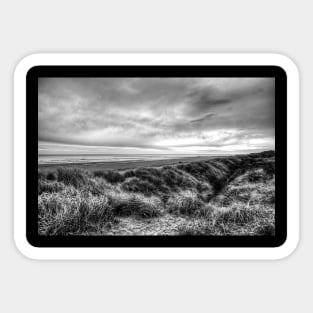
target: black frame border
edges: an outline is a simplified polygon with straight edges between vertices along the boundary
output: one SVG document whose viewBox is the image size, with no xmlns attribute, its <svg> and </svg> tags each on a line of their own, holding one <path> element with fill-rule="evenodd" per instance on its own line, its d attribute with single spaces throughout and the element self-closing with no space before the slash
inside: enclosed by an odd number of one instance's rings
<svg viewBox="0 0 313 313">
<path fill-rule="evenodd" d="M 88 66 L 81 65 L 69 66 L 40 66 L 31 67 L 26 76 L 26 237 L 29 244 L 35 247 L 106 247 L 127 248 L 134 247 L 175 248 L 238 247 L 279 247 L 286 241 L 287 237 L 287 74 L 281 67 L 272 65 L 250 66 L 240 66 L 206 65 L 196 66 L 192 65 L 162 66 L 151 65 L 135 66 L 120 65 Z M 275 77 L 275 83 L 275 205 L 275 236 L 39 236 L 38 231 L 38 192 L 37 188 L 38 154 L 38 77 Z"/>
</svg>

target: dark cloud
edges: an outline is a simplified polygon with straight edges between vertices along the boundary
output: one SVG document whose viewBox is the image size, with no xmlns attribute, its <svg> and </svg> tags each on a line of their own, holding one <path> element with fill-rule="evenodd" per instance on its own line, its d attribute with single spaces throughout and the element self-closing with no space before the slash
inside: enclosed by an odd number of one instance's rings
<svg viewBox="0 0 313 313">
<path fill-rule="evenodd" d="M 234 108 L 233 105 L 237 105 L 236 110 L 238 110 L 238 106 L 250 101 L 252 106 L 255 101 L 259 99 L 267 100 L 266 98 L 274 99 L 274 79 L 233 78 L 229 78 L 228 82 L 223 79 L 225 84 L 221 83 L 221 79 L 216 78 L 215 80 L 220 82 L 220 84 L 212 85 L 202 85 L 193 89 L 187 94 L 188 99 L 186 111 L 192 115 L 207 114 L 209 110 L 215 109 L 220 110 L 227 106 L 230 111 Z M 233 83 L 229 83 L 232 79 Z"/>
<path fill-rule="evenodd" d="M 187 109 L 189 113 L 194 114 L 192 115 L 197 114 L 205 113 L 209 110 L 218 106 L 224 105 L 229 103 L 233 100 L 229 98 L 225 98 L 223 94 L 219 95 L 217 90 L 212 87 L 208 88 L 204 89 L 194 90 L 187 95 L 188 99 L 187 103 L 188 107 Z"/>
<path fill-rule="evenodd" d="M 142 153 L 148 149 L 197 152 L 203 148 L 208 147 L 208 152 L 228 146 L 233 149 L 274 148 L 275 108 L 274 79 L 270 78 L 41 78 L 39 82 L 38 103 L 39 141 L 66 144 L 120 148 L 126 147 L 139 149 Z"/>
</svg>

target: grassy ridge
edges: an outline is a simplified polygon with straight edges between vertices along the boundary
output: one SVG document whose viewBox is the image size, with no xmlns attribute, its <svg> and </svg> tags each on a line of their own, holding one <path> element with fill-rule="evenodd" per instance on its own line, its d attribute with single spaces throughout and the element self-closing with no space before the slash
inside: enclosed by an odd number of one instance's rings
<svg viewBox="0 0 313 313">
<path fill-rule="evenodd" d="M 38 171 L 38 190 L 39 234 L 46 235 L 103 234 L 113 227 L 117 228 L 121 219 L 128 217 L 145 220 L 151 224 L 156 218 L 161 219 L 166 216 L 183 216 L 198 223 L 187 223 L 178 229 L 173 229 L 172 235 L 236 235 L 249 234 L 268 235 L 274 234 L 275 176 L 275 167 L 274 152 L 264 152 L 264 153 L 241 156 L 211 159 L 207 161 L 195 162 L 157 168 L 140 168 L 123 172 L 113 171 L 106 171 L 99 169 L 92 172 L 73 167 L 61 168 L 51 172 Z"/>
</svg>

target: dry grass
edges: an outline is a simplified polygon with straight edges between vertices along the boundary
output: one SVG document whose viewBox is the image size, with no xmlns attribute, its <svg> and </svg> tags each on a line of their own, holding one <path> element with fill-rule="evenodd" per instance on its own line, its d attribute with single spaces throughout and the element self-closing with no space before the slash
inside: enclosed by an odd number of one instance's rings
<svg viewBox="0 0 313 313">
<path fill-rule="evenodd" d="M 59 182 L 62 182 L 67 185 L 71 185 L 77 188 L 82 186 L 86 184 L 87 179 L 89 175 L 89 173 L 80 169 L 76 168 L 58 168 L 57 171 L 57 177 Z"/>
<path fill-rule="evenodd" d="M 193 221 L 180 226 L 179 230 L 173 228 L 173 234 L 186 235 L 256 235 L 265 236 L 275 234 L 275 159 L 272 152 L 238 157 L 219 158 L 201 162 L 194 162 L 158 168 L 140 168 L 123 172 L 98 170 L 90 172 L 73 167 L 65 168 L 59 168 L 54 172 L 48 172 L 38 171 L 38 190 L 39 234 L 47 235 L 105 234 L 107 229 L 114 225 L 124 218 L 131 217 L 153 225 L 153 219 L 160 218 L 165 215 L 176 219 L 180 217 Z"/>
<path fill-rule="evenodd" d="M 118 216 L 134 216 L 142 218 L 150 218 L 160 216 L 163 207 L 160 199 L 156 197 L 146 197 L 140 194 L 121 192 L 109 192 L 108 195 L 109 203 L 112 208 L 115 215 Z"/>
<path fill-rule="evenodd" d="M 66 186 L 62 183 L 56 182 L 51 182 L 43 179 L 39 179 L 41 180 L 38 180 L 38 195 L 40 195 L 45 192 L 52 193 L 58 192 L 64 189 L 65 187 Z"/>
<path fill-rule="evenodd" d="M 190 216 L 195 215 L 198 210 L 200 210 L 203 205 L 203 203 L 200 199 L 197 193 L 189 190 L 185 190 L 171 196 L 168 200 L 166 205 L 169 213 L 175 214 L 190 215 Z"/>
<path fill-rule="evenodd" d="M 40 196 L 38 201 L 39 221 L 39 233 L 45 235 L 60 235 L 81 234 L 87 231 L 94 231 L 102 227 L 108 222 L 114 221 L 114 216 L 111 208 L 108 204 L 108 198 L 105 196 L 96 197 L 91 195 L 82 197 L 80 193 L 70 187 L 58 193 L 45 193 Z"/>
<path fill-rule="evenodd" d="M 94 176 L 97 177 L 101 177 L 105 179 L 108 183 L 114 184 L 122 182 L 125 180 L 125 177 L 121 174 L 119 172 L 109 171 L 105 171 L 97 170 L 99 171 L 94 171 Z"/>
</svg>

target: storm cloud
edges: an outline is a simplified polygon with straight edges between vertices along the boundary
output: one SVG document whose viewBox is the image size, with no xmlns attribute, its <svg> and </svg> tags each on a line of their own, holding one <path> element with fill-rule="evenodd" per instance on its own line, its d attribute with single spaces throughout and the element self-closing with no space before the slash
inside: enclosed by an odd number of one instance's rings
<svg viewBox="0 0 313 313">
<path fill-rule="evenodd" d="M 275 128 L 275 78 L 40 78 L 38 84 L 38 131 L 39 153 L 61 152 L 68 151 L 76 152 L 119 153 L 205 153 L 229 153 L 273 149 L 275 144 L 274 132 Z"/>
</svg>

